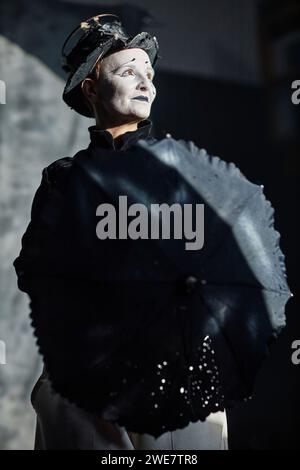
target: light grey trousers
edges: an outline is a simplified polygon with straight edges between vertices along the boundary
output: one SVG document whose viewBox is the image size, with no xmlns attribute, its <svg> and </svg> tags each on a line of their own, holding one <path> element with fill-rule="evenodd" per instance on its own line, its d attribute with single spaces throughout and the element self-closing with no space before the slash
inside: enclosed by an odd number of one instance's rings
<svg viewBox="0 0 300 470">
<path fill-rule="evenodd" d="M 41 376 L 32 391 L 31 400 L 37 415 L 37 421 L 35 443 L 35 450 L 65 449 L 72 450 L 152 450 L 228 450 L 226 412 L 212 413 L 205 422 L 190 423 L 186 428 L 163 434 L 157 439 L 150 435 L 146 434 L 127 433 L 125 428 L 109 423 L 90 414 L 69 403 L 52 391 L 50 383 L 46 376 Z"/>
</svg>

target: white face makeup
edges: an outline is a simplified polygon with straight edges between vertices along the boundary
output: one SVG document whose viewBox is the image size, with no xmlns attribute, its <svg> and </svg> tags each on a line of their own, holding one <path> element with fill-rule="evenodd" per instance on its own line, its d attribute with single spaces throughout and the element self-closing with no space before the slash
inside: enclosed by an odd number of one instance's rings
<svg viewBox="0 0 300 470">
<path fill-rule="evenodd" d="M 139 122 L 149 117 L 152 104 L 155 98 L 156 90 L 153 83 L 154 73 L 148 54 L 142 49 L 137 48 L 133 49 L 128 49 L 116 52 L 103 59 L 100 65 L 99 79 L 97 83 L 97 111 L 100 121 L 107 123 L 120 123 Z"/>
</svg>

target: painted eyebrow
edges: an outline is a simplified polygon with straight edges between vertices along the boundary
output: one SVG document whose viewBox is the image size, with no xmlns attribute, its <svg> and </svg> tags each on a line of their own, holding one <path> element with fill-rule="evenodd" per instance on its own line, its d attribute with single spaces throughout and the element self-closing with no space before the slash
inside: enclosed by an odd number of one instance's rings
<svg viewBox="0 0 300 470">
<path fill-rule="evenodd" d="M 128 64 L 134 61 L 135 59 L 134 57 L 133 59 L 129 61 L 124 63 L 124 64 L 118 66 L 113 70 L 111 71 L 114 72 L 115 72 L 126 65 L 127 64 Z M 150 66 L 148 66 L 147 69 L 151 70 L 151 71 L 153 74 L 154 77 L 155 73 L 154 69 Z M 145 64 L 149 63 L 149 61 L 145 61 Z M 132 65 L 134 68 L 136 67 L 132 64 Z"/>
</svg>

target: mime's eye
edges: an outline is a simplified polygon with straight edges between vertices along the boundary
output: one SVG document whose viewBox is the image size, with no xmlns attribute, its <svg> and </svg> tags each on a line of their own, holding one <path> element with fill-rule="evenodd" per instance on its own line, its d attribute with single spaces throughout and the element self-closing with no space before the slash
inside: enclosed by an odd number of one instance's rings
<svg viewBox="0 0 300 470">
<path fill-rule="evenodd" d="M 133 72 L 134 73 L 133 69 L 128 69 L 124 71 L 121 75 L 122 76 L 127 76 L 125 74 L 128 72 Z M 131 75 L 133 74 L 128 74 Z"/>
</svg>

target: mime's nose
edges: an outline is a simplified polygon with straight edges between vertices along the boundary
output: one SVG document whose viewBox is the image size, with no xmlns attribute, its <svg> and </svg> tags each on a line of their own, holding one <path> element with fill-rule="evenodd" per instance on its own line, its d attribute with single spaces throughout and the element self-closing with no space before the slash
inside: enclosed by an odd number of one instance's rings
<svg viewBox="0 0 300 470">
<path fill-rule="evenodd" d="M 140 83 L 138 87 L 142 90 L 145 91 L 149 90 L 149 87 L 144 81 Z"/>
</svg>

